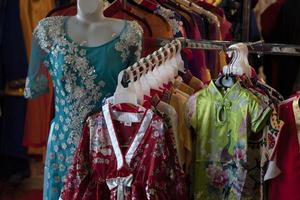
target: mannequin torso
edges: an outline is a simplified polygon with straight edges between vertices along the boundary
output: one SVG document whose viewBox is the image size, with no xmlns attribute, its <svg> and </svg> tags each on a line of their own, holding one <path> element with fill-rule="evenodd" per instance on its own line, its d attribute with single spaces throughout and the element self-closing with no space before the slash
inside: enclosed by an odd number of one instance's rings
<svg viewBox="0 0 300 200">
<path fill-rule="evenodd" d="M 121 20 L 109 18 L 104 17 L 102 8 L 103 2 L 102 0 L 77 0 L 77 7 L 78 11 L 76 16 L 73 16 L 69 18 L 66 25 L 68 34 L 71 39 L 75 42 L 82 45 L 90 47 L 100 46 L 109 42 L 122 32 L 125 26 L 125 21 Z"/>
</svg>

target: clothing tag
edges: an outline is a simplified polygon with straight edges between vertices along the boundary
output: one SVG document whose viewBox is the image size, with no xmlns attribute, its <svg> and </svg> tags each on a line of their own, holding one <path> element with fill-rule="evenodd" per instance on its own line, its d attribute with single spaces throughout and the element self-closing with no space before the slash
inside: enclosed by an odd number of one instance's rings
<svg viewBox="0 0 300 200">
<path fill-rule="evenodd" d="M 124 122 L 124 125 L 127 126 L 131 127 L 132 126 L 132 122 Z"/>
</svg>

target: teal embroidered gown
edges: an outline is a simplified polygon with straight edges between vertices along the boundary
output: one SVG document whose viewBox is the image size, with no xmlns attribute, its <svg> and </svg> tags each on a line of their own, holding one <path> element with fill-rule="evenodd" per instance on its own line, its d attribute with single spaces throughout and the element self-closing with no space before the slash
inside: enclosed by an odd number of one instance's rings
<svg viewBox="0 0 300 200">
<path fill-rule="evenodd" d="M 33 34 L 33 42 L 29 68 L 25 91 L 25 97 L 32 98 L 43 94 L 48 91 L 47 71 L 50 73 L 54 87 L 55 105 L 55 116 L 51 123 L 51 125 L 47 147 L 44 176 L 44 187 L 43 200 L 55 200 L 59 199 L 60 192 L 63 186 L 64 179 L 72 162 L 81 134 L 83 121 L 88 113 L 100 109 L 104 98 L 113 95 L 115 89 L 117 84 L 117 79 L 119 72 L 135 62 L 140 57 L 142 36 L 142 30 L 139 25 L 135 22 L 124 21 L 124 26 L 122 32 L 110 41 L 100 46 L 94 47 L 87 47 L 76 43 L 68 36 L 66 26 L 67 17 L 49 17 L 40 21 Z"/>
</svg>

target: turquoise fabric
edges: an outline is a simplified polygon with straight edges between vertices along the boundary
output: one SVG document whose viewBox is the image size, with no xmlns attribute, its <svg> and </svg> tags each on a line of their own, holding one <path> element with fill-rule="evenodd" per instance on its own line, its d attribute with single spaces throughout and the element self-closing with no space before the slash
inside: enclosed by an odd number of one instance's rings
<svg viewBox="0 0 300 200">
<path fill-rule="evenodd" d="M 139 58 L 141 50 L 142 30 L 136 22 L 132 22 L 124 21 L 124 26 L 122 32 L 114 37 L 111 41 L 96 47 L 86 47 L 75 42 L 68 36 L 66 29 L 66 24 L 68 17 L 50 17 L 41 21 L 33 33 L 33 43 L 30 64 L 26 83 L 25 94 L 26 98 L 33 98 L 43 94 L 48 91 L 47 70 L 50 74 L 54 85 L 55 107 L 55 117 L 52 121 L 50 131 L 47 148 L 44 177 L 44 189 L 43 200 L 55 200 L 59 199 L 60 192 L 63 186 L 63 181 L 72 162 L 75 151 L 81 135 L 82 125 L 87 114 L 101 107 L 103 99 L 113 94 L 117 84 L 117 77 L 119 72 L 135 62 Z"/>
</svg>

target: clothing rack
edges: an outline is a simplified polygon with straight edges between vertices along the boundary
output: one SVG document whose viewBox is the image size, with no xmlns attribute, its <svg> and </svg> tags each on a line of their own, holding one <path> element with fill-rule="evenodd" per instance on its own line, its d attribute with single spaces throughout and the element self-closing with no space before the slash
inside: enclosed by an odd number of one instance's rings
<svg viewBox="0 0 300 200">
<path fill-rule="evenodd" d="M 267 43 L 266 43 L 262 40 L 254 42 L 248 42 L 244 43 L 248 48 L 249 53 L 254 54 L 274 55 L 291 56 L 300 56 L 300 45 L 287 44 Z M 176 38 L 181 42 L 182 48 L 200 49 L 209 50 L 220 50 L 227 51 L 228 47 L 234 44 L 237 44 L 238 42 L 225 41 L 213 40 L 196 40 L 181 38 Z M 163 46 L 171 42 L 173 40 L 159 38 L 156 40 L 158 46 Z"/>
<path fill-rule="evenodd" d="M 152 63 L 158 62 L 159 65 L 164 62 L 164 57 L 170 56 L 169 54 L 175 55 L 179 51 L 184 48 L 196 49 L 230 51 L 228 48 L 229 46 L 238 43 L 236 42 L 213 40 L 194 40 L 182 38 L 177 38 L 172 40 L 166 39 L 157 39 L 157 46 L 162 46 L 161 51 L 156 51 L 146 57 L 140 60 L 133 65 L 124 70 L 124 72 L 121 83 L 126 88 L 131 80 L 135 81 L 141 76 L 149 71 L 154 69 L 156 65 Z M 264 54 L 269 55 L 296 56 L 300 56 L 300 45 L 282 44 L 269 43 L 265 43 L 261 40 L 262 41 L 242 43 L 248 47 L 248 52 L 252 54 L 256 54 L 260 55 Z M 173 48 L 171 48 L 173 44 L 175 48 L 175 53 Z"/>
</svg>

